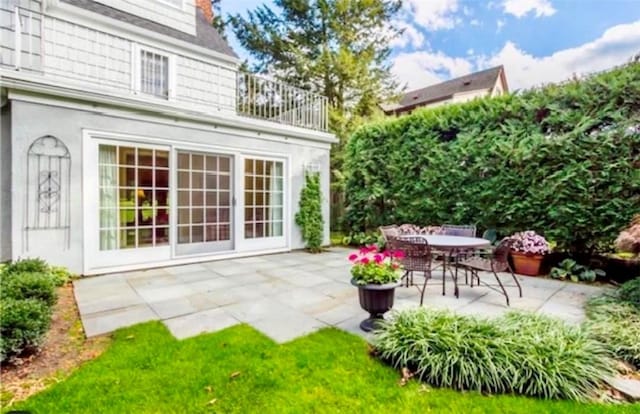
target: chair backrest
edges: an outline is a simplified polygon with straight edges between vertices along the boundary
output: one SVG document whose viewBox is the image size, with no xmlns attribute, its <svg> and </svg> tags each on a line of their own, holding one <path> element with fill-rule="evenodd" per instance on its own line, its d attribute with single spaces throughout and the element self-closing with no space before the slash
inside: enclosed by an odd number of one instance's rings
<svg viewBox="0 0 640 414">
<path fill-rule="evenodd" d="M 505 237 L 496 247 L 493 252 L 493 259 L 494 263 L 502 265 L 508 264 L 508 257 L 511 250 L 511 246 L 513 241 Z"/>
<path fill-rule="evenodd" d="M 476 225 L 457 225 L 445 224 L 441 226 L 444 235 L 449 235 L 453 236 L 476 237 Z"/>
<path fill-rule="evenodd" d="M 496 229 L 486 229 L 482 235 L 482 239 L 483 238 L 490 241 L 493 245 L 497 239 L 497 233 Z"/>
<path fill-rule="evenodd" d="M 418 237 L 407 237 L 409 238 L 397 239 L 392 241 L 389 249 L 394 251 L 399 250 L 404 253 L 404 257 L 401 261 L 406 271 L 411 271 L 426 272 L 430 270 L 432 258 L 431 249 L 428 243 L 425 239 Z"/>
<path fill-rule="evenodd" d="M 400 233 L 397 226 L 395 225 L 391 225 L 387 226 L 382 226 L 378 228 L 381 233 L 385 242 L 389 242 L 389 241 L 398 237 L 399 237 Z"/>
</svg>

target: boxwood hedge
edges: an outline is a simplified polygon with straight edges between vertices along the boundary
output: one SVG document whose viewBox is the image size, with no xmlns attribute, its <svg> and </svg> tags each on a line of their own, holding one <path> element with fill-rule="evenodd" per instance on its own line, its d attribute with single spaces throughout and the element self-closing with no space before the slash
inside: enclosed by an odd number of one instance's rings
<svg viewBox="0 0 640 414">
<path fill-rule="evenodd" d="M 584 79 L 501 97 L 418 111 L 410 115 L 367 125 L 356 131 L 347 144 L 345 157 L 346 193 L 347 205 L 345 223 L 352 232 L 373 229 L 382 224 L 409 222 L 424 225 L 443 223 L 474 223 L 483 228 L 497 228 L 502 234 L 533 228 L 556 242 L 560 248 L 583 252 L 608 247 L 619 232 L 640 209 L 640 63 L 630 63 L 622 67 Z"/>
</svg>

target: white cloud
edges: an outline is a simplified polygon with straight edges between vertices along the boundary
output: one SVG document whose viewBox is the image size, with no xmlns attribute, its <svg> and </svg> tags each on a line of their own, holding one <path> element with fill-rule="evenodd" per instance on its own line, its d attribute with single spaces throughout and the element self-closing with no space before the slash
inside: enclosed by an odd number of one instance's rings
<svg viewBox="0 0 640 414">
<path fill-rule="evenodd" d="M 441 52 L 416 51 L 418 52 L 402 53 L 395 57 L 392 71 L 397 78 L 403 83 L 408 85 L 409 90 L 420 88 L 431 84 L 438 83 L 449 78 L 461 76 L 470 72 L 474 69 L 471 62 L 463 58 L 450 57 Z"/>
<path fill-rule="evenodd" d="M 509 86 L 511 90 L 526 88 L 552 82 L 558 82 L 568 79 L 574 74 L 581 75 L 604 70 L 624 63 L 640 51 L 640 20 L 633 23 L 618 25 L 608 29 L 597 39 L 579 46 L 558 51 L 548 56 L 536 57 L 519 48 L 515 43 L 507 41 L 501 50 L 490 56 L 451 57 L 440 51 L 422 51 L 398 54 L 394 59 L 392 71 L 401 82 L 408 84 L 409 89 L 415 89 L 456 77 L 478 70 L 499 65 L 504 65 Z"/>
<path fill-rule="evenodd" d="M 467 55 L 473 55 L 474 53 L 474 49 L 472 48 L 470 48 L 466 51 Z"/>
<path fill-rule="evenodd" d="M 497 28 L 496 33 L 500 33 L 503 27 L 505 26 L 506 22 L 504 20 L 500 19 L 499 18 L 496 22 L 496 24 Z"/>
<path fill-rule="evenodd" d="M 480 26 L 481 23 L 480 22 L 478 19 L 474 19 L 470 20 L 469 24 L 472 26 Z"/>
<path fill-rule="evenodd" d="M 548 16 L 554 15 L 556 11 L 553 7 L 549 0 L 504 0 L 503 5 L 503 11 L 506 13 L 511 14 L 519 18 L 521 18 L 531 12 L 537 17 Z"/>
<path fill-rule="evenodd" d="M 477 63 L 480 68 L 489 67 L 504 64 L 508 81 L 511 89 L 525 88 L 551 82 L 556 82 L 568 79 L 574 74 L 581 75 L 604 70 L 626 62 L 635 54 L 640 51 L 640 20 L 633 23 L 614 26 L 605 31 L 602 36 L 595 40 L 576 47 L 558 51 L 548 56 L 536 57 L 524 51 L 512 42 L 508 41 L 499 52 L 489 58 L 481 58 Z"/>
<path fill-rule="evenodd" d="M 405 12 L 412 17 L 415 22 L 426 29 L 432 31 L 444 29 L 451 29 L 460 23 L 461 19 L 455 15 L 459 7 L 458 0 L 405 0 L 404 3 Z"/>
<path fill-rule="evenodd" d="M 399 28 L 405 31 L 399 36 L 393 39 L 390 43 L 390 47 L 396 47 L 403 48 L 409 45 L 414 48 L 418 48 L 422 47 L 425 41 L 425 37 L 421 31 L 411 24 L 403 21 L 398 21 L 395 25 Z"/>
</svg>

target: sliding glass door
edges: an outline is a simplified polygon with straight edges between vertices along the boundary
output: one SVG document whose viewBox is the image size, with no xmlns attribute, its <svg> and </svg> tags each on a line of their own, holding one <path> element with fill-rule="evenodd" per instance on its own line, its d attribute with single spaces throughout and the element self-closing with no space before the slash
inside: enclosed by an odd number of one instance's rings
<svg viewBox="0 0 640 414">
<path fill-rule="evenodd" d="M 176 253 L 180 255 L 195 254 L 232 250 L 233 246 L 233 157 L 226 155 L 187 151 L 177 151 L 177 238 Z"/>
</svg>

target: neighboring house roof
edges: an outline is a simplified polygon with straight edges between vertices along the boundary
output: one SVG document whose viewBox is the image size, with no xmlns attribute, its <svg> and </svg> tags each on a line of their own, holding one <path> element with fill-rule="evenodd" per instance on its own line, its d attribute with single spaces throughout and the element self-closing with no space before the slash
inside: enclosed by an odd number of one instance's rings
<svg viewBox="0 0 640 414">
<path fill-rule="evenodd" d="M 91 0 L 61 0 L 61 1 L 114 19 L 123 22 L 197 45 L 233 57 L 238 57 L 217 30 L 209 23 L 200 9 L 196 8 L 196 36 L 172 28 L 158 23 L 114 8 Z"/>
<path fill-rule="evenodd" d="M 417 107 L 424 106 L 430 103 L 451 99 L 455 95 L 481 90 L 490 90 L 495 86 L 499 76 L 503 84 L 504 93 L 508 91 L 504 69 L 502 65 L 496 67 L 473 73 L 420 89 L 407 92 L 403 95 L 398 103 L 382 105 L 382 109 L 387 113 L 396 112 L 402 112 Z"/>
</svg>

